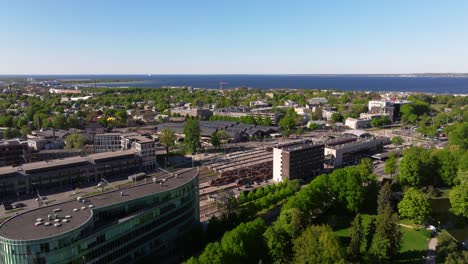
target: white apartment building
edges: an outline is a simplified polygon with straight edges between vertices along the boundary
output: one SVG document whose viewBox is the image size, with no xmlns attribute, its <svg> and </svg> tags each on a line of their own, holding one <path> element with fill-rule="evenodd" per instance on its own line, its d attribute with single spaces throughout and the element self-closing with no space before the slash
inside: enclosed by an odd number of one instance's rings
<svg viewBox="0 0 468 264">
<path fill-rule="evenodd" d="M 142 136 L 132 136 L 128 137 L 121 137 L 127 149 L 129 147 L 132 149 L 136 150 L 137 154 L 142 157 L 142 168 L 145 170 L 149 170 L 157 168 L 158 166 L 156 159 L 156 145 L 155 141 L 146 137 Z"/>
<path fill-rule="evenodd" d="M 347 118 L 345 121 L 345 125 L 349 127 L 349 128 L 356 129 L 367 128 L 371 126 L 371 119 L 363 119 Z"/>
</svg>

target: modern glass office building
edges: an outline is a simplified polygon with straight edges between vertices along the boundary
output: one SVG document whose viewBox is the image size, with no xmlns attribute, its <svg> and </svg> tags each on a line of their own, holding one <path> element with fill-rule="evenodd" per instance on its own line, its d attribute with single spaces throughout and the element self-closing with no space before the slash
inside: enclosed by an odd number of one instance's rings
<svg viewBox="0 0 468 264">
<path fill-rule="evenodd" d="M 19 264 L 32 263 L 36 264 L 63 263 L 131 263 L 149 254 L 163 256 L 171 253 L 175 248 L 175 241 L 199 221 L 199 196 L 198 169 L 189 169 L 172 175 L 163 179 L 153 179 L 151 182 L 86 198 L 78 198 L 72 201 L 27 211 L 9 219 L 0 226 L 0 262 L 7 264 Z"/>
</svg>

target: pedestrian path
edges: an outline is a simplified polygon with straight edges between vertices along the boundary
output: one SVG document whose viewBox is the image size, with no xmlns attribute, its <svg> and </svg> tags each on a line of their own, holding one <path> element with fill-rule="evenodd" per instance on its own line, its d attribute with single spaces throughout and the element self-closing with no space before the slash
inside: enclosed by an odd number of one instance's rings
<svg viewBox="0 0 468 264">
<path fill-rule="evenodd" d="M 436 254 L 437 238 L 431 238 L 429 241 L 428 246 L 428 250 L 426 258 L 426 264 L 435 264 L 436 262 Z"/>
</svg>

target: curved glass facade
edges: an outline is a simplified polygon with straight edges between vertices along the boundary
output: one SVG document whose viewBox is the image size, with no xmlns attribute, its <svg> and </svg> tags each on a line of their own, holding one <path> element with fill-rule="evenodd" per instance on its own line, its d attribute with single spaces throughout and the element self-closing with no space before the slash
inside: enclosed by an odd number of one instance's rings
<svg viewBox="0 0 468 264">
<path fill-rule="evenodd" d="M 6 238 L 0 236 L 0 262 L 7 264 L 20 264 L 31 263 L 35 264 L 56 263 L 130 263 L 149 254 L 164 255 L 171 252 L 174 248 L 176 239 L 186 232 L 199 221 L 199 195 L 198 174 L 186 183 L 170 190 L 147 195 L 133 200 L 93 209 L 90 219 L 73 230 L 59 235 L 37 240 L 14 240 Z M 10 221 L 15 221 L 14 217 Z"/>
</svg>

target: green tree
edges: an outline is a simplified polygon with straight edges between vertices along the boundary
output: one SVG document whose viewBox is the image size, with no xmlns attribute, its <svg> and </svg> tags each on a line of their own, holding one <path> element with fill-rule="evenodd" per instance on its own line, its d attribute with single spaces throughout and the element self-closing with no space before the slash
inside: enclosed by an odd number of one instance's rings
<svg viewBox="0 0 468 264">
<path fill-rule="evenodd" d="M 392 177 L 394 176 L 397 170 L 397 160 L 396 153 L 392 151 L 393 152 L 390 152 L 387 160 L 385 161 L 384 172 Z"/>
<path fill-rule="evenodd" d="M 21 134 L 19 130 L 15 128 L 11 128 L 9 127 L 3 132 L 3 136 L 6 140 L 7 139 L 15 138 L 21 136 Z"/>
<path fill-rule="evenodd" d="M 217 131 L 214 131 L 211 135 L 211 144 L 216 148 L 214 149 L 219 149 L 220 143 L 220 139 L 219 139 Z"/>
<path fill-rule="evenodd" d="M 293 108 L 288 108 L 284 117 L 280 120 L 278 124 L 280 128 L 284 131 L 289 131 L 294 128 L 295 128 L 296 124 L 297 113 L 295 112 Z"/>
<path fill-rule="evenodd" d="M 429 216 L 430 210 L 430 205 L 428 199 L 424 193 L 416 188 L 410 187 L 405 191 L 404 196 L 402 200 L 398 205 L 398 209 L 400 216 L 404 218 L 408 218 L 412 220 L 417 224 L 422 224 L 425 219 Z"/>
<path fill-rule="evenodd" d="M 304 133 L 304 129 L 302 127 L 298 127 L 300 128 L 297 128 L 295 133 L 298 135 L 303 135 Z"/>
<path fill-rule="evenodd" d="M 468 263 L 468 251 L 456 251 L 458 252 L 453 252 L 448 255 L 444 263 L 445 264 L 464 264 Z"/>
<path fill-rule="evenodd" d="M 77 149 L 82 148 L 84 145 L 86 141 L 86 137 L 84 135 L 75 133 L 66 137 L 65 140 L 66 148 L 69 149 L 73 149 L 71 148 Z"/>
<path fill-rule="evenodd" d="M 52 121 L 53 128 L 58 129 L 62 129 L 66 128 L 66 121 L 65 117 L 61 114 L 57 114 L 53 119 L 53 123 Z"/>
<path fill-rule="evenodd" d="M 360 250 L 363 237 L 363 235 L 362 218 L 360 214 L 357 214 L 353 221 L 351 225 L 351 239 L 350 244 L 348 248 L 348 252 L 350 257 L 350 259 L 355 260 L 359 259 L 360 255 Z"/>
<path fill-rule="evenodd" d="M 329 226 L 318 226 L 314 225 L 307 228 L 298 238 L 294 240 L 294 256 L 293 263 L 332 263 L 337 264 L 345 262 L 338 240 Z"/>
<path fill-rule="evenodd" d="M 266 116 L 268 117 L 265 117 L 263 121 L 263 125 L 267 126 L 271 126 L 272 125 L 272 121 L 270 117 Z"/>
<path fill-rule="evenodd" d="M 307 129 L 314 131 L 312 130 L 317 130 L 319 128 L 318 124 L 313 123 L 309 123 L 307 127 L 309 128 Z"/>
<path fill-rule="evenodd" d="M 22 126 L 20 130 L 22 136 L 25 137 L 31 132 L 30 128 L 27 126 Z"/>
<path fill-rule="evenodd" d="M 190 118 L 186 121 L 186 123 L 183 131 L 185 136 L 184 143 L 190 152 L 195 153 L 200 145 L 200 139 L 201 135 L 200 126 L 198 120 Z"/>
<path fill-rule="evenodd" d="M 120 109 L 122 110 L 118 110 L 115 114 L 115 115 L 120 123 L 121 125 L 126 124 L 128 116 L 126 110 Z"/>
<path fill-rule="evenodd" d="M 452 186 L 456 184 L 458 180 L 456 176 L 457 174 L 459 161 L 456 153 L 447 148 L 441 150 L 437 150 L 433 152 L 433 156 L 437 162 L 437 166 L 436 171 L 441 180 L 445 185 Z"/>
<path fill-rule="evenodd" d="M 399 164 L 399 170 L 398 179 L 401 185 L 420 186 L 430 182 L 433 175 L 434 175 L 432 169 L 433 166 L 429 151 L 423 148 L 417 147 L 412 147 L 404 151 L 403 156 Z"/>
<path fill-rule="evenodd" d="M 161 145 L 165 147 L 166 151 L 166 164 L 167 164 L 169 153 L 171 147 L 175 146 L 175 142 L 177 138 L 174 131 L 172 129 L 168 128 L 164 128 L 161 132 L 159 140 Z"/>
<path fill-rule="evenodd" d="M 457 145 L 461 148 L 466 150 L 467 148 L 468 150 L 468 125 L 467 121 L 462 123 L 452 125 L 449 129 L 448 136 L 449 143 L 453 145 Z"/>
<path fill-rule="evenodd" d="M 343 117 L 341 113 L 337 112 L 335 114 L 334 112 L 331 116 L 331 118 L 332 122 L 336 123 L 337 122 L 341 122 L 343 121 Z"/>
<path fill-rule="evenodd" d="M 391 143 L 395 145 L 396 146 L 400 146 L 404 144 L 404 139 L 400 136 L 396 136 L 391 139 Z"/>
<path fill-rule="evenodd" d="M 455 242 L 451 236 L 446 233 L 441 233 L 437 238 L 436 257 L 436 261 L 439 263 L 443 263 L 446 259 L 448 255 L 452 253 L 457 251 L 458 247 L 457 243 Z"/>
<path fill-rule="evenodd" d="M 382 187 L 379 192 L 377 200 L 377 213 L 381 215 L 386 207 L 393 208 L 392 203 L 392 197 L 391 184 L 388 182 L 386 182 Z"/>
<path fill-rule="evenodd" d="M 372 243 L 372 240 L 375 234 L 376 228 L 376 218 L 372 216 L 366 228 L 365 236 L 366 242 L 366 251 L 369 251 L 371 247 Z"/>
<path fill-rule="evenodd" d="M 468 181 L 462 181 L 461 184 L 460 184 L 456 186 L 450 191 L 449 196 L 451 207 L 450 211 L 456 215 L 463 216 L 467 218 L 468 218 Z"/>
<path fill-rule="evenodd" d="M 372 240 L 372 244 L 370 250 L 370 254 L 374 257 L 376 261 L 390 263 L 398 254 L 401 244 L 402 234 L 399 227 L 397 223 L 398 219 L 397 215 L 392 213 L 390 207 L 386 207 L 381 215 L 378 216 L 376 226 L 376 231 Z"/>
<path fill-rule="evenodd" d="M 217 196 L 216 202 L 217 206 L 224 210 L 224 214 L 226 215 L 227 219 L 231 219 L 233 215 L 238 208 L 239 206 L 239 202 L 237 198 L 235 196 L 233 191 L 229 190 L 222 193 Z"/>
</svg>

